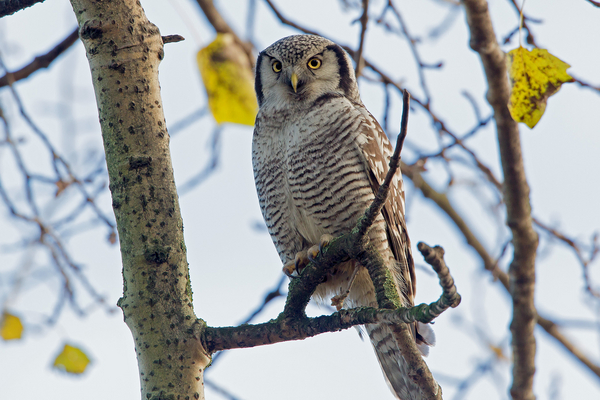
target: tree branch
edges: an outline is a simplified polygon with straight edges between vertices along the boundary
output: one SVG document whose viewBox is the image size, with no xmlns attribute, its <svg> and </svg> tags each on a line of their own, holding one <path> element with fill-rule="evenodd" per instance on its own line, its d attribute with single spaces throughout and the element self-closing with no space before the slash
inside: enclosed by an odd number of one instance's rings
<svg viewBox="0 0 600 400">
<path fill-rule="evenodd" d="M 40 69 L 46 68 L 60 55 L 72 46 L 76 42 L 79 37 L 78 28 L 77 28 L 62 41 L 46 54 L 38 56 L 30 63 L 22 68 L 14 72 L 7 72 L 4 76 L 0 77 L 0 87 L 10 85 L 17 81 L 24 79 Z"/>
<path fill-rule="evenodd" d="M 443 259 L 444 250 L 438 246 L 432 248 L 423 243 L 419 243 L 419 248 L 427 262 L 431 265 L 438 275 L 443 292 L 438 300 L 429 304 L 422 304 L 412 307 L 401 307 L 394 309 L 387 309 L 364 307 L 336 312 L 331 315 L 311 318 L 299 316 L 287 306 L 277 319 L 264 323 L 253 325 L 244 324 L 236 327 L 206 327 L 201 335 L 204 348 L 210 353 L 228 349 L 252 347 L 294 340 L 300 340 L 327 332 L 335 332 L 358 325 L 378 323 L 388 323 L 396 325 L 408 324 L 416 322 L 429 323 L 449 308 L 457 307 L 461 300 L 449 271 Z M 336 265 L 337 257 L 331 254 L 342 246 L 343 239 L 329 245 L 325 254 L 319 261 L 319 267 L 303 270 L 302 275 L 290 283 L 289 297 L 293 297 L 312 285 L 300 286 L 294 283 L 300 281 L 308 281 L 313 282 L 320 277 L 324 277 L 331 268 Z M 415 340 L 410 335 L 410 340 L 413 344 Z M 316 282 L 315 288 L 321 282 Z"/>
<path fill-rule="evenodd" d="M 236 44 L 240 46 L 246 54 L 252 67 L 254 67 L 255 60 L 255 56 L 253 53 L 253 46 L 251 43 L 243 41 L 230 26 L 225 20 L 215 6 L 212 0 L 196 0 L 202 10 L 208 21 L 213 27 L 217 33 L 228 33 L 232 35 Z"/>
<path fill-rule="evenodd" d="M 0 18 L 9 15 L 13 14 L 19 11 L 32 6 L 36 4 L 45 1 L 43 0 L 5 0 L 0 3 Z"/>
<path fill-rule="evenodd" d="M 361 28 L 359 39 L 359 45 L 358 50 L 355 56 L 355 64 L 356 62 L 355 74 L 357 78 L 361 75 L 362 69 L 364 65 L 363 59 L 362 55 L 364 50 L 364 44 L 368 21 L 369 0 L 362 0 L 363 13 L 360 18 Z"/>
<path fill-rule="evenodd" d="M 514 366 L 513 371 L 513 383 L 510 391 L 513 398 L 527 400 L 534 399 L 533 388 L 533 379 L 535 371 L 535 344 L 534 329 L 536 321 L 536 312 L 534 304 L 535 272 L 535 260 L 538 241 L 537 233 L 533 229 L 528 185 L 523 164 L 518 126 L 508 111 L 509 89 L 506 70 L 505 55 L 497 43 L 486 0 L 463 0 L 471 33 L 470 45 L 480 56 L 487 79 L 488 87 L 487 100 L 494 109 L 501 160 L 504 176 L 504 197 L 507 213 L 507 224 L 512 232 L 513 238 L 514 256 L 509 269 L 510 289 L 513 305 L 513 318 L 511 326 Z"/>
</svg>

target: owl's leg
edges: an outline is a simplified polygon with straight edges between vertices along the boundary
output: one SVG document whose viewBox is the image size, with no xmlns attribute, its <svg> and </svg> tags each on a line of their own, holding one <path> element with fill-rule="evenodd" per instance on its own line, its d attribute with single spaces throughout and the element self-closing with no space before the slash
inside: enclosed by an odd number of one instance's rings
<svg viewBox="0 0 600 400">
<path fill-rule="evenodd" d="M 337 311 L 339 311 L 343 308 L 345 300 L 348 296 L 351 290 L 352 286 L 359 271 L 362 266 L 356 261 L 352 261 L 354 268 L 349 280 L 347 289 L 342 293 L 331 298 L 331 305 L 336 307 Z"/>
<path fill-rule="evenodd" d="M 310 261 L 307 255 L 307 251 L 305 250 L 296 254 L 295 259 L 285 264 L 282 270 L 284 274 L 291 278 L 296 278 L 297 276 L 292 274 L 296 271 L 298 275 Z"/>
</svg>

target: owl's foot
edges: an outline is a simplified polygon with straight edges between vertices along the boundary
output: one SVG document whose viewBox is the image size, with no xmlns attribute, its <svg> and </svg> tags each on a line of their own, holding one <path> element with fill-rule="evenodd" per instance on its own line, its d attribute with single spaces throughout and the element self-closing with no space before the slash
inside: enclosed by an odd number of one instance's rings
<svg viewBox="0 0 600 400">
<path fill-rule="evenodd" d="M 308 260 L 313 261 L 323 249 L 325 247 L 333 240 L 333 236 L 328 234 L 325 234 L 321 236 L 321 237 L 318 245 L 315 245 L 308 249 L 307 254 Z"/>
<path fill-rule="evenodd" d="M 298 275 L 310 261 L 307 255 L 307 251 L 303 251 L 298 253 L 297 253 L 294 260 L 289 262 L 285 264 L 282 270 L 284 274 L 291 278 L 295 278 L 298 276 L 293 274 L 295 271 Z"/>
<path fill-rule="evenodd" d="M 350 293 L 352 286 L 356 278 L 358 271 L 359 273 L 360 266 L 357 262 L 353 261 L 354 269 L 349 281 L 346 291 L 342 293 L 331 298 L 331 305 L 335 307 L 339 311 L 344 307 L 344 303 L 346 299 Z"/>
</svg>

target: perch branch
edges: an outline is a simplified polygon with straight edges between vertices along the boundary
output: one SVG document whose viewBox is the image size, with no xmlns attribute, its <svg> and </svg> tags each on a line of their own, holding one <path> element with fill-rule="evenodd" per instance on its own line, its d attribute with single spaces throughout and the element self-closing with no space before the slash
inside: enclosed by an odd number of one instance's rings
<svg viewBox="0 0 600 400">
<path fill-rule="evenodd" d="M 227 349 L 252 347 L 294 340 L 300 340 L 327 332 L 335 332 L 358 325 L 377 323 L 406 324 L 416 322 L 429 323 L 450 307 L 454 308 L 460 304 L 460 298 L 448 269 L 443 259 L 443 249 L 438 246 L 432 248 L 423 243 L 419 243 L 419 248 L 427 262 L 431 265 L 438 275 L 443 292 L 438 300 L 429 304 L 422 304 L 412 307 L 402 307 L 395 309 L 386 309 L 367 307 L 339 311 L 331 315 L 312 318 L 290 316 L 286 311 L 282 312 L 278 318 L 265 323 L 250 325 L 245 324 L 235 327 L 206 327 L 201 337 L 206 350 L 210 353 Z M 340 248 L 341 241 L 336 241 L 328 246 L 326 254 L 320 259 L 320 266 L 335 265 L 336 257 L 331 255 L 334 248 Z M 304 269 L 300 278 L 294 280 L 294 282 L 324 275 L 328 268 L 322 268 Z M 290 293 L 302 290 L 302 286 L 292 285 L 290 289 Z"/>
</svg>

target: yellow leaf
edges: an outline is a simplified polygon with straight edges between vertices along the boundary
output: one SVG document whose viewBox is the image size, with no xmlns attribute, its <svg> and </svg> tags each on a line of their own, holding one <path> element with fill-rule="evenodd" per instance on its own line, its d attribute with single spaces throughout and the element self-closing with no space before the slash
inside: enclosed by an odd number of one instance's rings
<svg viewBox="0 0 600 400">
<path fill-rule="evenodd" d="M 84 372 L 87 366 L 90 362 L 90 360 L 86 354 L 80 349 L 65 343 L 63 350 L 56 358 L 53 365 L 58 369 L 62 369 L 69 373 L 76 374 L 80 374 Z"/>
<path fill-rule="evenodd" d="M 207 92 L 209 107 L 217 123 L 229 122 L 253 126 L 258 108 L 253 85 L 254 81 L 251 65 L 246 54 L 240 46 L 236 44 L 231 34 L 217 34 L 216 39 L 206 47 L 200 50 L 197 55 L 198 66 Z"/>
<path fill-rule="evenodd" d="M 513 119 L 518 122 L 523 122 L 532 129 L 537 124 L 545 111 L 547 99 L 559 90 L 562 84 L 566 82 L 572 82 L 573 78 L 565 71 L 571 66 L 557 58 L 544 49 L 534 49 L 530 51 L 522 47 L 509 51 L 507 59 L 509 74 L 511 82 L 511 93 L 508 107 Z"/>
<path fill-rule="evenodd" d="M 23 330 L 23 326 L 20 318 L 7 312 L 4 312 L 0 321 L 0 335 L 5 341 L 11 340 L 20 339 L 22 335 Z"/>
</svg>

